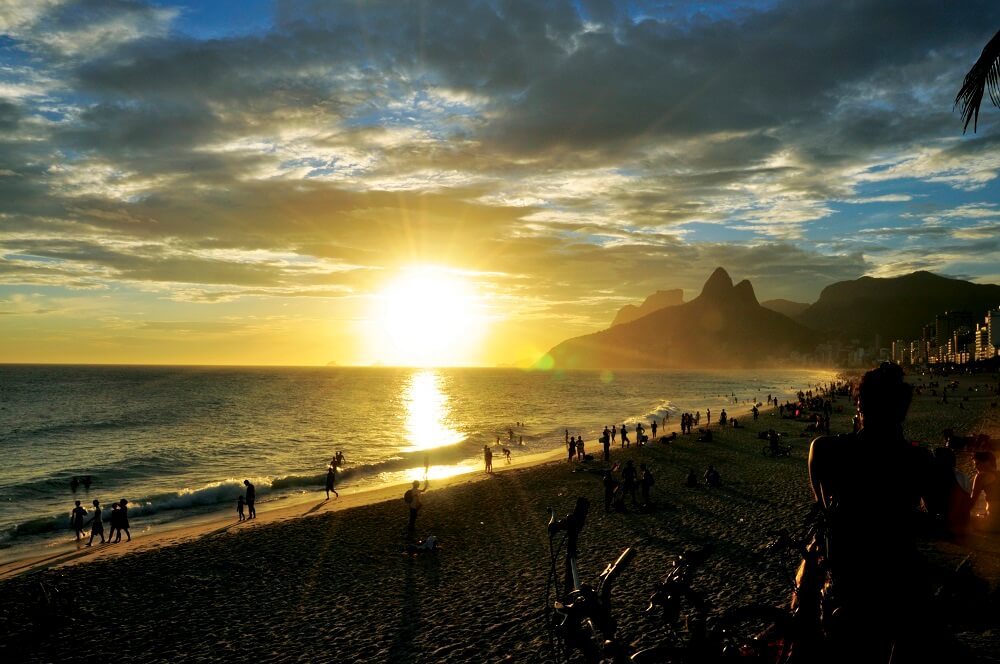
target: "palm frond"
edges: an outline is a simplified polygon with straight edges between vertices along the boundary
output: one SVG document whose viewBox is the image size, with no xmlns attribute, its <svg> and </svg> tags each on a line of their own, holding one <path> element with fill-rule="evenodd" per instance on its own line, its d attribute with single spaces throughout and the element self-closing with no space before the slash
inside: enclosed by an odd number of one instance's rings
<svg viewBox="0 0 1000 664">
<path fill-rule="evenodd" d="M 964 122 L 963 129 L 963 135 L 966 131 L 968 125 L 972 120 L 976 132 L 980 107 L 984 93 L 988 89 L 991 101 L 995 106 L 1000 107 L 1000 32 L 999 30 L 984 48 L 979 58 L 966 75 L 961 88 L 956 97 L 955 106 L 961 105 L 961 114 Z"/>
</svg>

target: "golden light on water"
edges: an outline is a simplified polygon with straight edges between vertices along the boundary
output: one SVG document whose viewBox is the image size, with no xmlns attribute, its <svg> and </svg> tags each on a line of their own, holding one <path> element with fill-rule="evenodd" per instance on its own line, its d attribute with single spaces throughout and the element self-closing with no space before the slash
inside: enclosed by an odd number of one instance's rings
<svg viewBox="0 0 1000 664">
<path fill-rule="evenodd" d="M 441 389 L 441 378 L 436 370 L 423 370 L 412 373 L 404 392 L 403 399 L 406 409 L 405 433 L 408 446 L 404 451 L 421 451 L 453 445 L 462 441 L 464 436 L 451 426 L 450 410 L 447 396 Z"/>
</svg>

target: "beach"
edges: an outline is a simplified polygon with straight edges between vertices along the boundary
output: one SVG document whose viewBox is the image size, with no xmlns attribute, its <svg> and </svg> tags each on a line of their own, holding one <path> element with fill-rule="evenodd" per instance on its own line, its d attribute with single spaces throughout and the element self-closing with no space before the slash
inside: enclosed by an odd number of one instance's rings
<svg viewBox="0 0 1000 664">
<path fill-rule="evenodd" d="M 258 522 L 236 523 L 236 514 L 148 537 L 134 530 L 132 542 L 13 562 L 0 569 L 0 660 L 45 662 L 75 658 L 157 661 L 473 662 L 555 662 L 544 621 L 550 554 L 546 527 L 549 507 L 565 515 L 580 495 L 591 499 L 590 515 L 580 540 L 579 566 L 584 579 L 592 580 L 629 545 L 638 551 L 613 592 L 622 634 L 637 646 L 654 645 L 664 632 L 657 616 L 643 613 L 654 585 L 682 550 L 712 544 L 715 548 L 693 583 L 709 597 L 713 613 L 749 602 L 787 604 L 794 561 L 781 566 L 761 555 L 771 529 L 798 527 L 812 503 L 806 466 L 809 438 L 804 422 L 780 419 L 773 408 L 764 408 L 757 423 L 736 407 L 742 428 L 714 428 L 714 442 L 696 443 L 696 435 L 679 436 L 675 442 L 612 450 L 612 461 L 647 463 L 656 478 L 652 511 L 604 514 L 600 446 L 588 439 L 592 463 L 514 457 L 510 465 L 496 454 L 493 475 L 477 473 L 431 484 L 411 537 L 402 485 L 328 501 L 321 490 L 292 504 L 260 504 Z M 931 446 L 943 444 L 942 429 L 1000 438 L 1000 409 L 996 408 L 995 377 L 952 376 L 960 385 L 944 404 L 927 390 L 916 396 L 905 427 L 909 438 Z M 1000 536 L 971 533 L 959 540 L 927 542 L 924 552 L 943 578 L 968 555 L 975 575 L 989 584 L 994 608 L 1000 580 Z M 1000 661 L 1000 631 L 995 619 L 954 629 L 980 661 Z M 783 433 L 793 447 L 789 458 L 764 457 L 758 432 L 771 428 Z M 722 487 L 682 488 L 689 468 L 700 477 L 709 463 L 722 473 Z M 834 402 L 833 433 L 849 431 L 855 408 L 843 395 Z M 430 535 L 437 536 L 442 548 L 435 554 L 403 555 L 403 546 Z M 966 454 L 959 453 L 960 468 L 971 470 Z"/>
</svg>

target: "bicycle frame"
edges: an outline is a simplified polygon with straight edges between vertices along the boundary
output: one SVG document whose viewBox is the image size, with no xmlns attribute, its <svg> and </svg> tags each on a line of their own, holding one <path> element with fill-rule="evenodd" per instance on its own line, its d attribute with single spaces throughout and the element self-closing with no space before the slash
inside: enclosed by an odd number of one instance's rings
<svg viewBox="0 0 1000 664">
<path fill-rule="evenodd" d="M 636 554 L 635 548 L 630 547 L 625 549 L 613 563 L 609 564 L 599 576 L 596 588 L 581 582 L 576 558 L 578 537 L 583 528 L 590 502 L 581 497 L 577 502 L 574 512 L 557 521 L 551 508 L 548 529 L 551 547 L 553 537 L 559 532 L 566 531 L 565 594 L 553 604 L 552 626 L 568 651 L 580 650 L 588 661 L 600 661 L 609 653 L 615 661 L 623 661 L 617 653 L 621 650 L 616 642 L 617 622 L 612 613 L 611 592 L 617 579 Z M 553 553 L 553 574 L 555 566 Z"/>
</svg>

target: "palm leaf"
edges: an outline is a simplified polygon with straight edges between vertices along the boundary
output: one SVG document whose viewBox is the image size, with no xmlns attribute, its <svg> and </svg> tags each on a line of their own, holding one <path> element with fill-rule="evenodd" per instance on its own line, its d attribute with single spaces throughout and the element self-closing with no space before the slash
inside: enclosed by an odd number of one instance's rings
<svg viewBox="0 0 1000 664">
<path fill-rule="evenodd" d="M 968 124 L 972 121 L 976 132 L 980 107 L 984 93 L 988 89 L 991 101 L 995 106 L 1000 107 L 1000 31 L 998 31 L 984 48 L 980 57 L 965 76 L 962 87 L 956 97 L 955 106 L 961 105 L 961 114 L 964 122 L 963 135 L 967 129 Z"/>
</svg>

